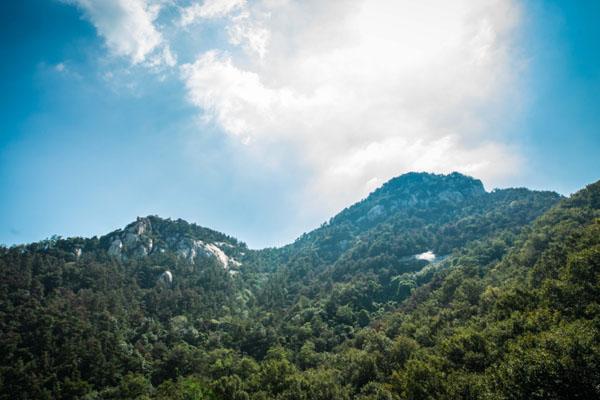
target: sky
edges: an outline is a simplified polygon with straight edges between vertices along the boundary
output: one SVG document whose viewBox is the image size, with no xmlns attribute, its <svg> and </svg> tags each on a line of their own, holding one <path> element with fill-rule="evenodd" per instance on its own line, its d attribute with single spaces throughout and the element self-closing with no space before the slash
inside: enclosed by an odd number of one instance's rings
<svg viewBox="0 0 600 400">
<path fill-rule="evenodd" d="M 458 0 L 454 1 L 364 0 L 25 0 L 0 3 L 0 243 L 7 245 L 37 241 L 55 234 L 66 237 L 101 235 L 126 225 L 138 216 L 151 215 L 183 219 L 233 235 L 254 248 L 287 244 L 362 198 L 394 176 L 411 171 L 443 173 L 458 171 L 482 179 L 487 189 L 523 186 L 557 191 L 567 195 L 600 178 L 600 2 L 555 0 Z"/>
</svg>

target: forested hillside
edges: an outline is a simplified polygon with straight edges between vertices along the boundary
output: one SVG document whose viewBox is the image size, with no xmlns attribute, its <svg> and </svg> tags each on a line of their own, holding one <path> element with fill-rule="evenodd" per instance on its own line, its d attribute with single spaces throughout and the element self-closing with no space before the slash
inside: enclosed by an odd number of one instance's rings
<svg viewBox="0 0 600 400">
<path fill-rule="evenodd" d="M 234 238 L 182 221 L 165 220 L 154 216 L 139 219 L 123 229 L 98 238 L 54 238 L 34 244 L 0 249 L 0 398 L 5 399 L 138 399 L 467 399 L 595 398 L 600 397 L 600 183 L 593 184 L 565 200 L 555 193 L 515 189 L 485 191 L 480 181 L 460 174 L 440 175 L 410 173 L 391 180 L 360 202 L 344 210 L 322 226 L 282 248 L 252 250 Z"/>
</svg>

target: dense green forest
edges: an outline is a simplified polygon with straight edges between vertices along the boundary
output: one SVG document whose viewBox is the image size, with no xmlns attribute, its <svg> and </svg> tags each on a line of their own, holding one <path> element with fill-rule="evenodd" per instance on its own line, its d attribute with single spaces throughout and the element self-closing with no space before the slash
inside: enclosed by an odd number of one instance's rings
<svg viewBox="0 0 600 400">
<path fill-rule="evenodd" d="M 0 399 L 402 399 L 600 399 L 600 181 L 565 199 L 555 193 L 516 189 L 485 191 L 480 181 L 457 173 L 442 175 L 411 173 L 393 179 L 360 202 L 344 210 L 317 229 L 280 248 L 253 250 L 232 237 L 179 220 L 167 220 L 154 216 L 141 218 L 121 230 L 93 238 L 53 238 L 33 244 L 0 248 Z"/>
</svg>

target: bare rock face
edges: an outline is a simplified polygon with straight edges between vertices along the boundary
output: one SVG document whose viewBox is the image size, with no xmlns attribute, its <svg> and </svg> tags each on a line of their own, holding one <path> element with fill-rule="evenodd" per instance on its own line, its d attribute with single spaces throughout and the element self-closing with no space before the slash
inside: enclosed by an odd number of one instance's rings
<svg viewBox="0 0 600 400">
<path fill-rule="evenodd" d="M 187 238 L 184 238 L 179 240 L 174 240 L 171 242 L 176 242 L 175 248 L 177 253 L 180 257 L 184 258 L 190 262 L 194 262 L 197 257 L 206 257 L 210 255 L 205 249 L 204 243 L 200 240 L 195 240 Z"/>
<path fill-rule="evenodd" d="M 228 256 L 216 243 L 206 243 L 201 240 L 195 240 L 184 238 L 177 242 L 176 249 L 177 254 L 183 258 L 187 259 L 190 262 L 194 262 L 199 257 L 215 257 L 225 269 L 229 269 L 231 267 L 237 267 L 241 266 L 241 263 Z"/>
<path fill-rule="evenodd" d="M 229 269 L 230 259 L 223 251 L 223 250 L 216 245 L 211 243 L 209 243 L 204 245 L 204 249 L 211 254 L 222 264 L 225 269 Z"/>
<path fill-rule="evenodd" d="M 151 223 L 149 219 L 148 218 L 138 217 L 135 223 L 131 224 L 126 228 L 126 232 L 132 233 L 133 234 L 137 236 L 140 236 L 150 232 L 151 230 Z"/>
<path fill-rule="evenodd" d="M 120 258 L 122 254 L 123 243 L 122 242 L 119 238 L 115 238 L 110 245 L 109 249 L 108 250 L 108 254 L 115 257 Z"/>
<path fill-rule="evenodd" d="M 129 232 L 124 235 L 123 239 L 123 243 L 127 248 L 132 247 L 136 245 L 140 240 L 140 236 L 137 235 Z"/>
<path fill-rule="evenodd" d="M 149 218 L 138 218 L 135 222 L 129 225 L 122 231 L 117 231 L 113 236 L 108 250 L 108 254 L 114 257 L 124 260 L 131 257 L 135 258 L 147 256 L 153 251 L 153 239 L 147 234 L 151 233 L 151 224 Z"/>
<path fill-rule="evenodd" d="M 169 286 L 173 283 L 173 275 L 171 271 L 167 270 L 160 275 L 158 279 L 158 283 L 160 283 Z"/>
<path fill-rule="evenodd" d="M 241 263 L 226 254 L 223 248 L 234 248 L 231 244 L 224 242 L 211 243 L 185 236 L 179 233 L 170 233 L 167 237 L 154 229 L 150 217 L 139 218 L 133 223 L 128 225 L 125 229 L 114 232 L 110 238 L 110 244 L 108 248 L 108 254 L 121 260 L 126 260 L 132 258 L 142 258 L 157 253 L 163 253 L 167 251 L 173 251 L 177 256 L 186 260 L 190 263 L 194 263 L 200 259 L 214 257 L 225 269 L 241 267 Z"/>
</svg>

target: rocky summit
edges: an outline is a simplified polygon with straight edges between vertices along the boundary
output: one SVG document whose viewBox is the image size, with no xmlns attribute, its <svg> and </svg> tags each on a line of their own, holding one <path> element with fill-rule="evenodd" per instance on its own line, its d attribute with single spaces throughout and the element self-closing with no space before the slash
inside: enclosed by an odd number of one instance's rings
<svg viewBox="0 0 600 400">
<path fill-rule="evenodd" d="M 136 221 L 128 225 L 124 229 L 113 232 L 105 236 L 104 241 L 109 243 L 107 250 L 108 254 L 121 260 L 126 260 L 130 258 L 140 258 L 159 253 L 171 252 L 191 263 L 195 262 L 197 258 L 215 258 L 225 269 L 241 267 L 241 263 L 226 253 L 232 253 L 232 249 L 236 247 L 237 242 L 232 243 L 225 241 L 206 242 L 184 231 L 177 230 L 167 231 L 162 228 L 171 222 L 155 216 L 147 217 L 138 217 Z M 180 220 L 174 224 L 190 226 L 187 222 Z M 192 231 L 199 228 L 201 237 L 203 229 L 192 226 Z"/>
</svg>

